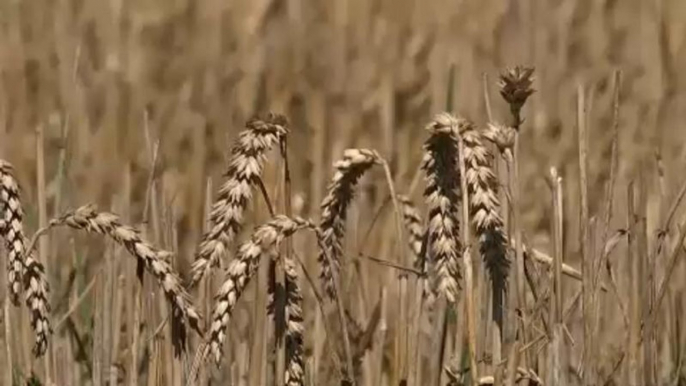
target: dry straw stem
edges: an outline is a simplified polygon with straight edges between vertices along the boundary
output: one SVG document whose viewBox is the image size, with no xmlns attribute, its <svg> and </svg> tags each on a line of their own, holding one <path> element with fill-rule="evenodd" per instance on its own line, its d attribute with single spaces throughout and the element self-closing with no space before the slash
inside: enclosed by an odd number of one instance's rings
<svg viewBox="0 0 686 386">
<path fill-rule="evenodd" d="M 24 268 L 24 264 L 23 260 L 24 252 L 23 212 L 21 204 L 18 184 L 14 176 L 14 169 L 12 165 L 4 160 L 0 160 L 0 204 L 2 204 L 3 214 L 3 218 L 5 225 L 2 232 L 2 236 L 5 240 L 8 252 L 7 271 L 8 276 L 9 296 L 11 301 L 15 306 L 20 304 L 21 286 Z"/>
<path fill-rule="evenodd" d="M 261 258 L 265 255 L 272 257 L 277 254 L 280 242 L 285 238 L 304 228 L 316 228 L 311 222 L 298 218 L 291 218 L 284 216 L 277 216 L 269 222 L 257 228 L 250 239 L 239 247 L 237 258 L 230 263 L 226 278 L 215 297 L 215 302 L 207 344 L 203 346 L 201 356 L 205 357 L 210 353 L 216 363 L 220 363 L 222 356 L 222 348 L 233 309 L 248 283 L 257 272 Z M 293 307 L 294 316 L 298 311 Z"/>
<path fill-rule="evenodd" d="M 192 285 L 196 284 L 225 256 L 228 247 L 242 227 L 243 213 L 252 196 L 252 190 L 261 176 L 268 151 L 274 147 L 288 133 L 286 117 L 275 114 L 269 114 L 265 120 L 255 118 L 247 122 L 246 130 L 242 131 L 232 149 L 225 183 L 220 187 L 217 201 L 213 204 L 209 218 L 209 229 L 204 235 L 191 269 L 192 279 Z"/>
<path fill-rule="evenodd" d="M 424 145 L 424 153 L 422 163 L 422 168 L 425 172 L 426 186 L 424 193 L 429 215 L 427 252 L 437 279 L 438 292 L 444 295 L 450 303 L 456 303 L 460 284 L 461 275 L 458 258 L 462 249 L 459 237 L 459 221 L 457 216 L 461 195 L 459 190 L 458 147 L 458 121 L 449 114 L 442 113 L 437 115 L 434 119 L 425 129 L 431 134 Z"/>
<path fill-rule="evenodd" d="M 97 211 L 94 205 L 85 205 L 58 218 L 51 221 L 49 227 L 66 225 L 72 228 L 111 237 L 116 242 L 121 245 L 143 265 L 156 279 L 170 302 L 172 309 L 172 316 L 180 327 L 187 322 L 189 326 L 201 334 L 200 325 L 200 316 L 192 303 L 190 296 L 182 285 L 179 275 L 170 264 L 168 260 L 173 254 L 170 252 L 159 249 L 147 241 L 141 238 L 140 231 L 130 226 L 123 224 L 118 216 L 112 213 Z"/>
<path fill-rule="evenodd" d="M 338 274 L 341 258 L 343 254 L 342 241 L 345 234 L 345 223 L 347 210 L 354 195 L 354 189 L 362 175 L 373 166 L 382 163 L 381 157 L 374 151 L 366 149 L 346 149 L 342 158 L 334 164 L 336 170 L 321 206 L 322 213 L 320 223 L 320 228 L 322 235 L 322 248 L 319 253 L 318 260 L 321 266 L 320 276 L 327 294 L 332 300 L 336 295 L 334 279 Z M 326 259 L 327 255 L 331 258 Z"/>
</svg>

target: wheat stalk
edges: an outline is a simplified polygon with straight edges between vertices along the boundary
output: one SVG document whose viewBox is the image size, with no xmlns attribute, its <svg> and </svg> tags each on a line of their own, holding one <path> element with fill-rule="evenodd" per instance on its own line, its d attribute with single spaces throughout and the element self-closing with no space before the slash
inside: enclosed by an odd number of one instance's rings
<svg viewBox="0 0 686 386">
<path fill-rule="evenodd" d="M 498 181 L 492 169 L 493 156 L 481 141 L 481 134 L 470 124 L 460 133 L 465 146 L 464 155 L 466 166 L 466 180 L 468 185 L 470 201 L 469 205 L 471 219 L 480 242 L 480 251 L 491 279 L 493 289 L 494 307 L 503 307 L 500 303 L 504 298 L 510 264 L 507 254 L 508 248 L 508 241 L 503 229 L 503 221 L 499 214 L 500 204 L 497 196 L 498 192 Z"/>
<path fill-rule="evenodd" d="M 459 237 L 459 220 L 457 216 L 461 195 L 459 187 L 458 150 L 458 128 L 460 121 L 448 114 L 443 113 L 437 115 L 434 119 L 426 128 L 430 135 L 424 145 L 424 153 L 421 167 L 425 172 L 426 187 L 424 192 L 429 214 L 427 246 L 427 252 L 437 279 L 438 292 L 444 295 L 449 302 L 456 303 L 460 285 L 461 274 L 458 260 L 462 247 Z"/>
<path fill-rule="evenodd" d="M 184 326 L 186 322 L 201 335 L 200 316 L 192 303 L 190 296 L 182 285 L 180 277 L 167 260 L 174 254 L 170 252 L 159 249 L 141 237 L 139 230 L 123 224 L 118 216 L 112 213 L 104 212 L 98 212 L 94 205 L 85 205 L 65 214 L 58 218 L 51 221 L 49 227 L 65 225 L 72 228 L 102 235 L 109 237 L 122 246 L 132 255 L 155 277 L 171 305 L 172 309 L 172 316 L 179 326 Z"/>
<path fill-rule="evenodd" d="M 3 218 L 5 223 L 3 229 L 2 236 L 5 240 L 8 253 L 7 270 L 8 278 L 9 296 L 11 301 L 15 306 L 20 304 L 20 300 L 24 267 L 24 260 L 23 262 L 24 251 L 23 212 L 21 204 L 18 184 L 14 176 L 14 170 L 12 165 L 4 160 L 0 160 L 0 201 L 3 205 Z"/>
<path fill-rule="evenodd" d="M 321 213 L 320 228 L 322 235 L 322 246 L 318 258 L 321 268 L 320 276 L 324 284 L 325 289 L 330 298 L 334 298 L 336 293 L 334 280 L 340 267 L 340 260 L 342 256 L 342 243 L 345 233 L 345 222 L 348 207 L 354 195 L 354 189 L 361 176 L 374 165 L 380 163 L 381 159 L 375 151 L 366 149 L 346 149 L 342 158 L 334 164 L 335 172 L 327 190 L 327 194 L 321 204 Z M 326 259 L 327 253 L 330 259 Z"/>
<path fill-rule="evenodd" d="M 225 280 L 215 297 L 212 319 L 207 343 L 203 347 L 202 357 L 206 357 L 208 353 L 212 355 L 217 364 L 222 358 L 222 346 L 233 309 L 248 283 L 256 273 L 263 255 L 273 256 L 278 253 L 278 246 L 283 239 L 304 228 L 315 228 L 311 222 L 298 218 L 291 218 L 284 216 L 277 216 L 269 222 L 257 228 L 249 240 L 239 247 L 237 258 L 230 263 Z"/>
<path fill-rule="evenodd" d="M 267 152 L 287 134 L 287 119 L 281 115 L 271 114 L 264 120 L 255 118 L 246 123 L 246 130 L 242 131 L 232 149 L 225 183 L 220 187 L 217 200 L 213 205 L 210 213 L 208 230 L 204 235 L 191 268 L 192 285 L 196 284 L 206 275 L 212 267 L 216 266 L 225 254 L 228 247 L 242 227 L 243 213 L 252 196 L 252 188 L 257 184 L 262 173 Z"/>
</svg>

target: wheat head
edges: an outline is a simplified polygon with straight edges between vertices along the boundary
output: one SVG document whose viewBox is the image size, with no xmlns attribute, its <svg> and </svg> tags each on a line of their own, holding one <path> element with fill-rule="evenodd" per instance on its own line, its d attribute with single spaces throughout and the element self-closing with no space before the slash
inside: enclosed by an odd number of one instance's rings
<svg viewBox="0 0 686 386">
<path fill-rule="evenodd" d="M 247 122 L 246 129 L 239 134 L 238 138 L 231 151 L 231 157 L 226 174 L 226 180 L 219 190 L 217 201 L 213 204 L 209 217 L 209 230 L 204 234 L 191 269 L 192 285 L 196 285 L 220 260 L 226 253 L 228 247 L 242 227 L 244 210 L 252 198 L 252 189 L 257 184 L 262 173 L 268 151 L 286 136 L 288 131 L 286 118 L 280 115 L 271 114 L 264 120 L 255 118 Z"/>
<path fill-rule="evenodd" d="M 215 297 L 212 319 L 207 342 L 204 348 L 203 358 L 210 353 L 217 364 L 222 359 L 222 347 L 232 312 L 238 300 L 249 282 L 257 272 L 261 258 L 265 255 L 272 257 L 278 253 L 278 246 L 283 239 L 304 228 L 315 228 L 311 222 L 298 218 L 291 218 L 279 215 L 256 229 L 249 240 L 242 244 L 239 248 L 236 259 L 232 260 L 228 267 L 226 277 Z"/>
<path fill-rule="evenodd" d="M 424 193 L 429 217 L 427 229 L 427 251 L 437 282 L 437 290 L 439 294 L 443 294 L 449 302 L 455 303 L 459 292 L 461 276 L 459 258 L 462 248 L 461 242 L 459 238 L 459 220 L 458 213 L 461 196 L 459 181 L 458 154 L 458 144 L 459 126 L 464 124 L 463 120 L 459 120 L 449 114 L 443 113 L 437 115 L 431 123 L 427 125 L 426 129 L 430 134 L 424 145 L 424 151 L 422 163 L 422 168 L 425 174 L 426 186 Z"/>
<path fill-rule="evenodd" d="M 500 203 L 497 196 L 498 192 L 498 180 L 492 169 L 493 157 L 489 150 L 483 145 L 480 133 L 469 122 L 460 133 L 464 144 L 464 157 L 466 165 L 466 179 L 469 191 L 469 201 L 470 216 L 480 243 L 480 252 L 488 270 L 492 282 L 494 299 L 503 299 L 510 265 L 510 261 L 507 256 L 508 248 L 507 238 L 504 232 L 503 223 L 499 213 L 500 209 Z"/>
<path fill-rule="evenodd" d="M 4 214 L 0 229 L 0 233 L 5 240 L 8 251 L 8 273 L 9 295 L 13 304 L 18 305 L 22 287 L 25 293 L 25 302 L 30 314 L 30 323 L 35 335 L 35 342 L 32 350 L 35 356 L 41 356 L 45 354 L 52 331 L 49 318 L 50 309 L 49 298 L 49 285 L 45 276 L 44 266 L 36 259 L 34 250 L 26 252 L 28 242 L 23 229 L 23 211 L 18 184 L 14 176 L 14 170 L 11 164 L 0 159 L 0 202 L 4 204 Z"/>
<path fill-rule="evenodd" d="M 304 340 L 303 336 L 304 328 L 302 308 L 303 297 L 299 282 L 299 277 L 296 262 L 294 258 L 287 258 L 285 262 L 286 304 L 286 368 L 285 383 L 289 386 L 302 386 L 304 383 L 304 353 L 303 344 Z"/>
<path fill-rule="evenodd" d="M 123 247 L 142 264 L 149 273 L 153 275 L 164 292 L 171 305 L 174 321 L 180 326 L 188 325 L 202 335 L 200 327 L 200 316 L 192 303 L 190 296 L 181 283 L 180 277 L 167 260 L 174 254 L 170 252 L 159 249 L 147 241 L 141 238 L 140 231 L 133 227 L 123 224 L 118 216 L 112 213 L 104 212 L 98 212 L 94 205 L 84 205 L 50 222 L 50 227 L 65 225 L 78 230 L 82 230 L 92 233 L 108 236 Z"/>
<path fill-rule="evenodd" d="M 35 258 L 35 251 L 32 250 L 24 260 L 22 268 L 24 272 L 23 279 L 23 287 L 25 295 L 25 302 L 30 314 L 30 323 L 35 335 L 35 342 L 32 351 L 36 357 L 42 356 L 46 352 L 52 330 L 49 317 L 51 309 L 48 299 L 49 291 L 49 284 L 45 276 L 45 271 L 43 265 Z M 4 220 L 0 220 L 0 232 L 5 232 L 7 224 Z M 29 244 L 29 239 L 23 238 L 23 247 Z"/>
<path fill-rule="evenodd" d="M 7 271 L 8 279 L 9 295 L 11 302 L 15 305 L 19 305 L 22 287 L 22 280 L 24 269 L 24 263 L 23 259 L 25 246 L 24 243 L 23 220 L 23 211 L 21 203 L 18 184 L 14 176 L 14 170 L 12 165 L 4 160 L 0 160 L 0 202 L 2 205 L 4 225 L 2 235 L 5 241 L 8 252 Z"/>
<path fill-rule="evenodd" d="M 320 228 L 322 236 L 322 243 L 318 259 L 321 269 L 320 275 L 327 293 L 331 299 L 335 297 L 334 273 L 338 272 L 342 255 L 342 243 L 345 233 L 345 222 L 348 207 L 354 195 L 354 190 L 361 176 L 373 166 L 382 162 L 379 156 L 374 150 L 362 149 L 346 149 L 342 158 L 334 164 L 335 173 L 328 187 L 326 195 L 321 204 L 321 213 Z M 327 258 L 327 254 L 331 261 Z"/>
</svg>

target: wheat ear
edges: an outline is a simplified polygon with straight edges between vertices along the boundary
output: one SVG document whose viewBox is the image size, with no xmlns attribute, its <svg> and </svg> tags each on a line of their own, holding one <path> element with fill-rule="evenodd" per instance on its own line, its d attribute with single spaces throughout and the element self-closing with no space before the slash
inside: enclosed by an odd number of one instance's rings
<svg viewBox="0 0 686 386">
<path fill-rule="evenodd" d="M 285 259 L 286 306 L 286 369 L 285 382 L 287 386 L 302 386 L 304 383 L 303 333 L 304 329 L 302 309 L 303 298 L 299 283 L 299 278 L 295 258 Z"/>
<path fill-rule="evenodd" d="M 11 302 L 15 305 L 19 305 L 22 287 L 22 280 L 24 268 L 24 263 L 23 259 L 25 246 L 24 244 L 23 219 L 23 212 L 21 204 L 18 184 L 14 176 L 14 170 L 12 165 L 4 160 L 0 160 L 0 203 L 2 204 L 4 224 L 2 236 L 5 240 L 8 253 L 7 269 L 8 279 L 9 295 Z"/>
<path fill-rule="evenodd" d="M 438 292 L 444 295 L 451 304 L 456 302 L 460 286 L 461 274 L 459 264 L 459 258 L 462 248 L 459 236 L 459 222 L 458 213 L 461 196 L 459 185 L 458 150 L 458 128 L 461 122 L 449 114 L 442 113 L 437 115 L 434 119 L 426 128 L 430 135 L 424 145 L 424 153 L 422 163 L 422 168 L 425 174 L 426 186 L 424 193 L 429 213 L 428 231 L 428 245 L 426 249 L 436 275 Z"/>
<path fill-rule="evenodd" d="M 222 358 L 222 347 L 233 309 L 248 283 L 256 273 L 262 256 L 275 256 L 278 252 L 278 246 L 283 239 L 304 228 L 315 228 L 311 222 L 298 218 L 291 218 L 284 216 L 277 216 L 269 222 L 257 228 L 249 240 L 239 247 L 237 258 L 230 262 L 226 278 L 215 297 L 215 302 L 207 344 L 203 347 L 202 357 L 211 354 L 217 364 Z"/>
<path fill-rule="evenodd" d="M 497 196 L 498 192 L 498 181 L 492 169 L 493 157 L 487 148 L 483 145 L 480 134 L 471 124 L 467 124 L 461 134 L 464 145 L 464 157 L 466 165 L 466 180 L 468 185 L 470 201 L 469 205 L 471 219 L 480 242 L 480 252 L 490 275 L 493 289 L 494 307 L 503 307 L 500 303 L 504 298 L 510 264 L 507 254 L 508 250 L 508 242 L 504 230 L 502 219 L 499 214 L 500 204 Z M 499 310 L 500 315 L 503 310 Z"/>
<path fill-rule="evenodd" d="M 409 247 L 413 254 L 414 258 L 414 267 L 421 272 L 424 272 L 425 260 L 422 255 L 423 233 L 421 216 L 419 211 L 410 198 L 404 195 L 398 195 L 397 197 L 399 202 L 404 225 L 407 231 Z"/>
<path fill-rule="evenodd" d="M 345 233 L 345 222 L 348 207 L 354 195 L 354 189 L 362 175 L 373 166 L 380 163 L 381 159 L 375 151 L 366 149 L 346 149 L 342 158 L 334 164 L 335 172 L 333 178 L 328 187 L 326 195 L 321 205 L 321 213 L 320 228 L 322 236 L 322 246 L 318 258 L 321 269 L 320 275 L 327 293 L 331 299 L 335 297 L 335 288 L 334 279 L 339 268 L 342 255 L 342 243 Z M 330 259 L 326 259 L 328 253 Z"/>
<path fill-rule="evenodd" d="M 287 134 L 287 119 L 281 115 L 271 114 L 264 120 L 255 118 L 246 123 L 246 130 L 242 131 L 232 149 L 225 182 L 219 189 L 217 201 L 213 204 L 210 214 L 208 231 L 204 235 L 191 268 L 192 285 L 196 284 L 215 266 L 226 253 L 229 244 L 241 229 L 243 220 L 243 213 L 252 196 L 252 190 L 261 176 L 268 151 Z"/>
<path fill-rule="evenodd" d="M 167 260 L 174 254 L 170 252 L 159 249 L 141 237 L 139 230 L 123 224 L 118 216 L 112 213 L 104 212 L 98 212 L 94 205 L 85 205 L 50 222 L 50 227 L 65 225 L 72 228 L 106 236 L 111 238 L 126 249 L 132 256 L 136 257 L 149 273 L 153 275 L 163 290 L 172 308 L 172 316 L 179 326 L 184 326 L 186 322 L 201 335 L 200 316 L 193 305 L 190 296 L 182 285 L 179 276 Z"/>
<path fill-rule="evenodd" d="M 52 330 L 50 323 L 49 316 L 51 308 L 48 301 L 49 285 L 45 277 L 44 268 L 42 264 L 35 258 L 35 254 L 32 249 L 23 263 L 22 269 L 24 270 L 23 281 L 25 296 L 25 302 L 30 314 L 30 323 L 36 337 L 32 351 L 36 357 L 42 356 L 46 351 Z M 5 232 L 7 224 L 4 220 L 0 220 L 0 232 Z M 23 240 L 24 249 L 30 241 L 24 237 Z"/>
</svg>

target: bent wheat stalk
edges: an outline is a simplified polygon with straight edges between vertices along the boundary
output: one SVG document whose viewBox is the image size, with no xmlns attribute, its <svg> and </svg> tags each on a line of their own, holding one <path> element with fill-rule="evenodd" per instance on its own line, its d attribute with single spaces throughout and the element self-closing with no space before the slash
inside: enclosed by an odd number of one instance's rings
<svg viewBox="0 0 686 386">
<path fill-rule="evenodd" d="M 107 236 L 125 248 L 128 252 L 139 260 L 148 272 L 155 277 L 171 305 L 173 319 L 180 326 L 188 325 L 202 335 L 200 327 L 200 316 L 192 303 L 190 296 L 182 285 L 178 274 L 167 260 L 172 256 L 171 252 L 159 249 L 147 241 L 141 238 L 139 230 L 123 224 L 118 216 L 112 213 L 104 212 L 98 212 L 94 205 L 85 205 L 58 218 L 50 221 L 49 228 L 65 225 L 75 229 Z"/>
<path fill-rule="evenodd" d="M 278 253 L 279 244 L 284 238 L 292 235 L 297 231 L 304 228 L 315 228 L 314 224 L 300 218 L 291 218 L 284 216 L 277 216 L 267 223 L 257 228 L 250 239 L 239 247 L 237 257 L 229 265 L 226 278 L 215 297 L 215 303 L 213 310 L 212 320 L 206 344 L 202 346 L 200 355 L 204 358 L 211 354 L 215 362 L 219 363 L 222 357 L 222 348 L 229 322 L 235 305 L 249 282 L 257 272 L 262 256 L 273 256 Z M 298 313 L 293 306 L 294 315 Z"/>
<path fill-rule="evenodd" d="M 459 121 L 450 115 L 444 113 L 437 115 L 434 119 L 426 128 L 430 135 L 424 145 L 424 153 L 421 167 L 425 174 L 426 186 L 424 193 L 427 205 L 429 217 L 427 233 L 427 252 L 432 264 L 432 270 L 435 274 L 439 293 L 444 295 L 449 302 L 454 304 L 457 300 L 461 277 L 458 258 L 461 252 L 462 247 L 459 237 L 459 220 L 457 216 L 461 195 L 459 188 L 458 149 L 458 129 Z"/>
<path fill-rule="evenodd" d="M 225 183 L 220 187 L 217 200 L 213 205 L 209 217 L 209 230 L 204 234 L 191 269 L 192 280 L 190 285 L 195 286 L 215 266 L 226 253 L 228 247 L 242 227 L 243 213 L 252 197 L 252 189 L 257 183 L 262 173 L 267 152 L 275 146 L 288 132 L 286 118 L 280 115 L 270 114 L 265 121 L 257 118 L 248 121 L 246 130 L 242 131 L 232 149 Z"/>
<path fill-rule="evenodd" d="M 327 194 L 321 204 L 321 213 L 320 228 L 322 235 L 322 247 L 317 258 L 321 268 L 320 276 L 327 294 L 331 299 L 335 298 L 335 286 L 334 279 L 337 275 L 340 265 L 340 260 L 343 254 L 342 243 L 345 233 L 345 222 L 348 208 L 354 195 L 354 190 L 361 176 L 374 165 L 381 163 L 381 158 L 375 151 L 366 149 L 346 149 L 342 159 L 333 164 L 336 170 L 327 190 Z M 328 253 L 331 263 L 326 257 Z"/>
</svg>

